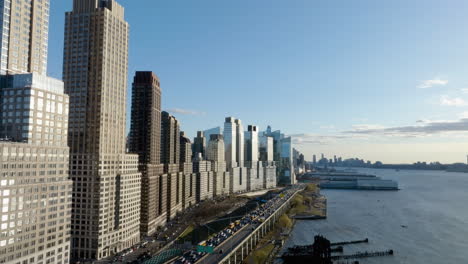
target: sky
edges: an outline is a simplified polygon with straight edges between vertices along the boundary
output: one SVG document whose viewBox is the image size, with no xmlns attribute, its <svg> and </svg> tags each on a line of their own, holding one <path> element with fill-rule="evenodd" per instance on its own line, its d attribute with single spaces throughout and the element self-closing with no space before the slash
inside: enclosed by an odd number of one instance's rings
<svg viewBox="0 0 468 264">
<path fill-rule="evenodd" d="M 223 125 L 225 116 L 235 116 L 246 124 L 258 125 L 263 131 L 268 125 L 294 137 L 295 147 L 305 154 L 306 159 L 311 160 L 313 154 L 337 155 L 345 158 L 358 157 L 368 160 L 389 163 L 412 163 L 418 161 L 465 162 L 468 151 L 468 25 L 468 2 L 463 0 L 394 0 L 390 1 L 358 0 L 349 1 L 343 0 L 243 0 L 229 1 L 209 0 L 193 1 L 171 0 L 117 0 L 126 10 L 126 18 L 130 26 L 129 76 L 127 116 L 130 116 L 131 81 L 136 70 L 154 71 L 161 80 L 163 109 L 172 113 L 181 123 L 181 129 L 193 137 L 197 131 Z M 48 74 L 53 77 L 62 78 L 64 14 L 72 9 L 72 0 L 51 0 Z"/>
</svg>

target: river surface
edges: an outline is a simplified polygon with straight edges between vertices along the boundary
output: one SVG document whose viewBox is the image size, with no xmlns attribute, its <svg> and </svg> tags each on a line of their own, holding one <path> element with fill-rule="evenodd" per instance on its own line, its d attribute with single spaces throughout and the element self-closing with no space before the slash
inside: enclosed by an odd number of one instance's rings
<svg viewBox="0 0 468 264">
<path fill-rule="evenodd" d="M 362 259 L 359 263 L 412 263 L 438 264 L 445 263 L 468 263 L 468 174 L 437 171 L 383 170 L 362 169 L 358 172 L 364 172 L 380 176 L 385 179 L 393 179 L 399 182 L 400 191 L 368 191 L 346 190 L 322 190 L 328 201 L 328 219 L 317 221 L 298 221 L 295 226 L 285 246 L 312 244 L 314 235 L 321 234 L 325 236 L 332 242 L 364 239 L 369 237 L 370 243 L 350 246 L 344 246 L 345 254 L 349 254 L 359 251 L 381 251 L 391 249 L 395 250 L 396 256 Z"/>
</svg>

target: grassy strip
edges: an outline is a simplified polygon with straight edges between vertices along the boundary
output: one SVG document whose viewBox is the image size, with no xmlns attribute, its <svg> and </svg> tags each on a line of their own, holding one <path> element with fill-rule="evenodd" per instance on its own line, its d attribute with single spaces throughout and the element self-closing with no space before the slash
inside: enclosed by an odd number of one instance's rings
<svg viewBox="0 0 468 264">
<path fill-rule="evenodd" d="M 185 241 L 185 240 L 194 229 L 194 226 L 193 225 L 189 225 L 184 231 L 183 233 L 179 235 L 178 240 L 182 240 Z"/>
<path fill-rule="evenodd" d="M 254 262 L 255 263 L 262 264 L 266 262 L 270 254 L 273 250 L 274 249 L 274 245 L 272 244 L 271 244 L 264 246 L 264 247 L 253 252 L 251 256 Z"/>
<path fill-rule="evenodd" d="M 257 246 L 258 249 L 253 251 L 246 259 L 246 263 L 265 264 L 275 247 L 270 241 L 280 237 L 281 230 L 289 230 L 293 227 L 294 223 L 293 219 L 288 216 L 292 210 L 297 210 L 298 207 L 302 207 L 303 201 L 303 196 L 297 193 L 293 200 L 291 206 L 287 213 L 283 214 L 276 223 L 275 227 L 271 231 L 267 233 L 265 237 L 261 239 Z"/>
<path fill-rule="evenodd" d="M 295 220 L 290 217 L 298 214 L 305 213 L 320 214 L 320 210 L 311 207 L 312 203 L 312 198 L 306 194 L 310 192 L 316 193 L 318 189 L 317 184 L 310 184 L 302 194 L 296 194 L 292 201 L 290 209 L 278 219 L 274 229 L 267 234 L 260 242 L 257 250 L 253 251 L 250 255 L 246 260 L 246 263 L 265 264 L 275 247 L 270 241 L 276 238 L 280 239 L 280 233 L 286 230 L 291 230 L 295 224 Z"/>
<path fill-rule="evenodd" d="M 308 184 L 305 190 L 295 196 L 292 202 L 291 208 L 288 212 L 288 215 L 292 217 L 298 215 L 323 215 L 322 210 L 316 207 L 318 200 L 317 195 L 319 195 L 319 187 L 315 184 Z"/>
</svg>

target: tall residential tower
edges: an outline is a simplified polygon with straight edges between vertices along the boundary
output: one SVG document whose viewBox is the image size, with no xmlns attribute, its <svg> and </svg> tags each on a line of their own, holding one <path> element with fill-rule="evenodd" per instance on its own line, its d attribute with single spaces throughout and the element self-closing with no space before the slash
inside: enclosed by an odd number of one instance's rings
<svg viewBox="0 0 468 264">
<path fill-rule="evenodd" d="M 224 128 L 224 132 L 223 137 L 224 135 L 225 153 L 225 158 L 227 165 L 228 168 L 237 167 L 237 124 L 235 118 L 231 117 L 226 117 L 228 118 L 225 118 Z"/>
<path fill-rule="evenodd" d="M 1 59 L 0 70 L 0 74 L 12 74 L 36 72 L 45 75 L 47 71 L 48 35 L 50 5 L 49 0 L 31 0 L 27 1 L 5 0 L 0 0 L 0 20 L 2 24 L 3 31 L 0 35 L 0 55 Z"/>
<path fill-rule="evenodd" d="M 141 195 L 141 235 L 150 235 L 154 233 L 159 225 L 164 221 L 158 220 L 159 214 L 159 185 L 160 177 L 163 173 L 163 166 L 161 163 L 161 94 L 159 78 L 152 72 L 141 72 L 136 72 L 133 83 L 131 125 L 129 137 L 129 151 L 139 155 L 139 170 L 142 174 Z"/>
<path fill-rule="evenodd" d="M 125 154 L 125 135 L 128 63 L 128 41 L 129 27 L 124 18 L 124 8 L 113 0 L 73 0 L 73 11 L 66 13 L 63 76 L 65 84 L 65 91 L 70 97 L 69 144 L 71 152 L 70 159 L 70 172 L 73 184 L 72 243 L 72 259 L 102 259 L 140 242 L 140 205 L 141 175 L 138 170 L 138 156 Z"/>
<path fill-rule="evenodd" d="M 162 177 L 160 187 L 161 192 L 160 195 L 160 206 L 166 206 L 167 220 L 169 220 L 176 215 L 176 213 L 182 209 L 181 189 L 181 175 L 179 174 L 180 170 L 180 125 L 177 119 L 165 111 L 162 112 L 161 135 L 161 161 L 164 165 L 164 174 Z"/>
</svg>

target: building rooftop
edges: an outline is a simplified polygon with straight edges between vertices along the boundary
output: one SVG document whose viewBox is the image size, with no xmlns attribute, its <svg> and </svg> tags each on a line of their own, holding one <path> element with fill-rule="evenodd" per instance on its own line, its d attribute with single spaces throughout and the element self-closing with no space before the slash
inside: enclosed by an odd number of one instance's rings
<svg viewBox="0 0 468 264">
<path fill-rule="evenodd" d="M 53 78 L 37 73 L 25 73 L 27 74 L 5 75 L 0 76 L 0 89 L 23 88 L 34 88 L 48 91 L 56 93 L 64 93 L 64 83 L 60 80 Z"/>
</svg>

